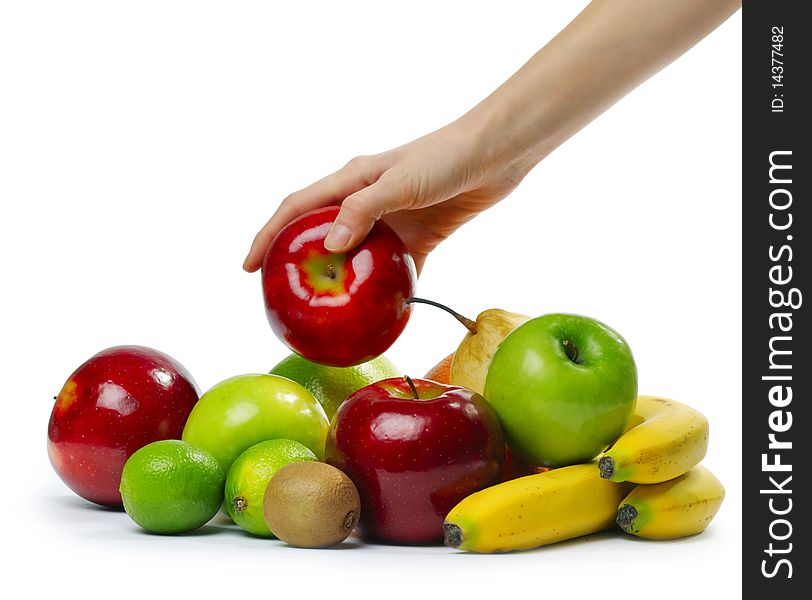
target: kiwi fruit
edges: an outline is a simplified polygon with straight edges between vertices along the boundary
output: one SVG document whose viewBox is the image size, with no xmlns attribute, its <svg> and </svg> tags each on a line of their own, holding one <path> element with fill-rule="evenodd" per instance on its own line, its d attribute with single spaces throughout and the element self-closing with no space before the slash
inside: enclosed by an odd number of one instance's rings
<svg viewBox="0 0 812 600">
<path fill-rule="evenodd" d="M 312 548 L 332 546 L 344 541 L 354 529 L 360 516 L 360 497 L 355 485 L 342 471 L 326 463 L 308 461 L 288 464 L 274 474 L 265 490 L 263 508 L 266 523 L 275 536 L 293 546 Z"/>
</svg>

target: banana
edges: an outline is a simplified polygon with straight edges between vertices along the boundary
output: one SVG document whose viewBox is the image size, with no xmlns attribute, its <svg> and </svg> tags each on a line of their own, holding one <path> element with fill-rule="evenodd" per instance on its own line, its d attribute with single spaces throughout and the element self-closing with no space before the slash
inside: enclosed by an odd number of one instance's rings
<svg viewBox="0 0 812 600">
<path fill-rule="evenodd" d="M 697 466 L 686 473 L 674 479 L 654 485 L 639 485 L 623 500 L 618 510 L 616 522 L 627 533 L 646 539 L 658 540 L 679 538 L 699 533 L 704 530 L 716 514 L 724 498 L 725 492 L 723 485 L 719 481 L 709 470 L 701 466 Z"/>
<path fill-rule="evenodd" d="M 638 396 L 637 407 L 631 421 L 637 425 L 628 428 L 600 458 L 598 462 L 601 477 L 614 482 L 628 481 L 645 484 L 660 483 L 684 474 L 701 461 L 707 452 L 709 426 L 706 418 L 698 411 L 679 402 L 655 396 Z"/>
<path fill-rule="evenodd" d="M 560 468 L 511 480 L 482 490 L 465 498 L 450 511 L 444 523 L 444 540 L 446 545 L 464 550 L 483 553 L 529 549 L 600 531 L 613 526 L 619 503 L 634 486 L 630 484 L 617 484 L 601 479 L 594 462 Z"/>
</svg>

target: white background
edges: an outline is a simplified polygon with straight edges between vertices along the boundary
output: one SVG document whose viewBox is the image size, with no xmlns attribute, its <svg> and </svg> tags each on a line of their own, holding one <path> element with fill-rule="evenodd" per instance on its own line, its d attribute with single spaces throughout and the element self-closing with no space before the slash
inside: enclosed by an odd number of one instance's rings
<svg viewBox="0 0 812 600">
<path fill-rule="evenodd" d="M 468 555 L 441 548 L 363 546 L 311 552 L 249 537 L 219 521 L 192 535 L 174 538 L 145 535 L 122 513 L 101 510 L 71 494 L 51 470 L 45 451 L 46 425 L 54 396 L 75 367 L 101 349 L 118 344 L 143 344 L 167 351 L 190 370 L 203 390 L 234 374 L 266 371 L 288 353 L 267 327 L 258 276 L 243 273 L 240 266 L 254 234 L 285 195 L 338 168 L 355 155 L 387 150 L 445 124 L 486 96 L 567 23 L 586 2 L 413 2 L 353 2 L 97 2 L 8 2 L 0 10 L 0 236 L 4 428 L 2 438 L 4 544 L 13 557 L 4 563 L 4 587 L 23 585 L 27 596 L 49 591 L 63 598 L 220 597 L 415 597 L 529 594 L 540 597 L 677 598 L 700 589 L 702 597 L 739 595 L 741 542 L 741 216 L 741 14 L 736 15 L 686 55 L 628 96 L 545 160 L 508 199 L 464 227 L 429 258 L 418 291 L 473 317 L 484 308 L 499 307 L 532 315 L 556 311 L 577 312 L 601 319 L 625 335 L 637 358 L 641 392 L 671 396 L 705 411 L 711 423 L 710 449 L 704 464 L 718 474 L 729 494 L 717 518 L 702 536 L 659 544 L 608 533 L 525 553 L 493 556 Z M 388 356 L 405 372 L 418 376 L 455 348 L 464 332 L 456 322 L 429 307 L 420 307 Z"/>
</svg>

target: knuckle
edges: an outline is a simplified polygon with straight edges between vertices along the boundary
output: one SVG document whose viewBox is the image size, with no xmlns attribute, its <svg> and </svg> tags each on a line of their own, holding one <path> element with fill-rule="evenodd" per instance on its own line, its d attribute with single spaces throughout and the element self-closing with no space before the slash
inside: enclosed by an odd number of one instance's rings
<svg viewBox="0 0 812 600">
<path fill-rule="evenodd" d="M 407 205 L 420 200 L 421 187 L 420 177 L 416 177 L 414 174 L 402 169 L 390 169 L 384 175 L 387 185 L 397 192 L 394 195 L 399 202 Z"/>
<path fill-rule="evenodd" d="M 280 208 L 284 207 L 285 209 L 292 208 L 296 204 L 298 196 L 298 192 L 295 192 L 288 195 L 284 198 L 280 204 Z"/>
<path fill-rule="evenodd" d="M 351 159 L 344 167 L 357 171 L 362 172 L 368 168 L 371 161 L 371 157 L 367 155 L 360 155 Z"/>
<path fill-rule="evenodd" d="M 366 219 L 379 220 L 383 213 L 383 208 L 367 194 L 357 194 L 347 198 L 341 206 L 354 214 Z"/>
</svg>

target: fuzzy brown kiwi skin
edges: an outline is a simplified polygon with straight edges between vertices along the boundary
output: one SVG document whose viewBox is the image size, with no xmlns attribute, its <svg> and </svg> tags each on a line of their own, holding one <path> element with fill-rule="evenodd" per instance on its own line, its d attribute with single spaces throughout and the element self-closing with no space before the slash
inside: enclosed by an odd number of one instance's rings
<svg viewBox="0 0 812 600">
<path fill-rule="evenodd" d="M 266 523 L 275 536 L 291 545 L 307 548 L 319 548 L 337 545 L 346 539 L 357 525 L 360 514 L 360 497 L 354 484 L 342 471 L 325 463 L 307 461 L 286 465 L 273 476 L 265 491 L 263 509 Z"/>
</svg>

